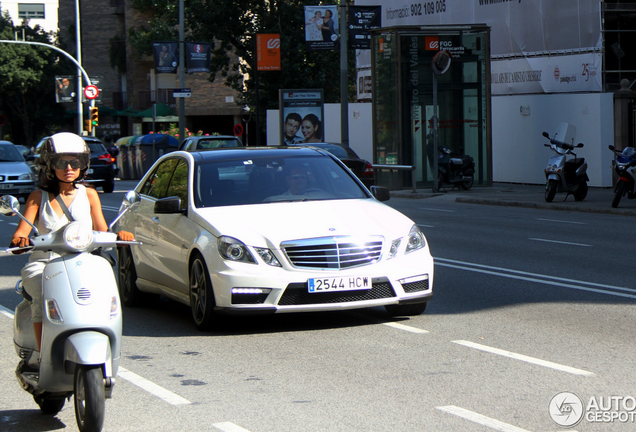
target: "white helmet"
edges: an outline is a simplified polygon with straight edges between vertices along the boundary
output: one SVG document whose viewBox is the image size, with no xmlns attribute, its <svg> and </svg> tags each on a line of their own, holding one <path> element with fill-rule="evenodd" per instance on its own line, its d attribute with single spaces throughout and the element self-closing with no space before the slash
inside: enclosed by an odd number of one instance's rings
<svg viewBox="0 0 636 432">
<path fill-rule="evenodd" d="M 75 155 L 79 160 L 80 175 L 79 178 L 83 178 L 84 174 L 90 165 L 90 150 L 84 139 L 74 133 L 66 132 L 62 132 L 53 135 L 46 140 L 40 153 L 40 163 L 48 176 L 52 176 L 54 172 L 54 165 L 61 155 Z"/>
</svg>

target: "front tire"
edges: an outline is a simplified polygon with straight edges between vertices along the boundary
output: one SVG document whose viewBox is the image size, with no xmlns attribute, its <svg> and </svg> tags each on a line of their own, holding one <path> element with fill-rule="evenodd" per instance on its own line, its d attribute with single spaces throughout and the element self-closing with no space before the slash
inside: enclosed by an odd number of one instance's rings
<svg viewBox="0 0 636 432">
<path fill-rule="evenodd" d="M 105 414 L 105 401 L 104 378 L 102 372 L 101 366 L 93 366 L 80 365 L 76 366 L 74 382 L 74 399 L 76 420 L 78 427 L 81 432 L 98 432 L 102 430 Z"/>
<path fill-rule="evenodd" d="M 547 202 L 552 202 L 556 194 L 558 187 L 558 181 L 553 179 L 548 181 L 547 185 L 546 183 L 545 200 Z"/>
<path fill-rule="evenodd" d="M 617 185 L 615 194 L 614 198 L 612 202 L 612 206 L 613 208 L 617 208 L 622 197 L 625 193 L 625 191 L 627 187 L 627 183 L 624 181 L 620 180 Z"/>
<path fill-rule="evenodd" d="M 197 328 L 202 331 L 208 331 L 214 326 L 214 314 L 215 300 L 212 285 L 207 267 L 201 255 L 197 254 L 193 259 L 190 266 L 190 304 L 193 319 Z"/>
<path fill-rule="evenodd" d="M 388 313 L 393 317 L 400 316 L 414 316 L 421 315 L 425 310 L 427 305 L 427 301 L 422 303 L 409 304 L 397 305 L 386 305 L 385 308 Z"/>
<path fill-rule="evenodd" d="M 129 247 L 118 248 L 118 285 L 120 297 L 123 304 L 128 307 L 133 307 L 138 306 L 141 302 L 142 294 L 137 287 L 136 283 L 137 275 L 132 255 Z"/>
</svg>

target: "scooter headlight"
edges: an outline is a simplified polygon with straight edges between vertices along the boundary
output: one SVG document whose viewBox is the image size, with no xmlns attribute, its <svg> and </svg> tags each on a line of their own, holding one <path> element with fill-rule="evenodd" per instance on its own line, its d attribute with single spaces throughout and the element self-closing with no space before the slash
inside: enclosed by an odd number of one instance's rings
<svg viewBox="0 0 636 432">
<path fill-rule="evenodd" d="M 64 240 L 69 247 L 81 251 L 85 250 L 93 241 L 93 231 L 91 226 L 81 223 L 70 223 L 64 231 Z"/>
</svg>

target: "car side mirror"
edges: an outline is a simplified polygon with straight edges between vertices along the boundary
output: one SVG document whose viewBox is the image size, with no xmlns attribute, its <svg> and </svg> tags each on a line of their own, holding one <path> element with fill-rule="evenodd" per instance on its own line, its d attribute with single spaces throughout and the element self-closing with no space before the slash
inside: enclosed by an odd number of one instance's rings
<svg viewBox="0 0 636 432">
<path fill-rule="evenodd" d="M 386 201 L 390 200 L 390 193 L 388 188 L 380 186 L 371 186 L 371 192 L 374 197 L 379 201 Z"/>
<path fill-rule="evenodd" d="M 154 214 L 167 214 L 184 213 L 184 210 L 181 209 L 181 198 L 174 196 L 160 199 L 156 201 L 154 208 Z"/>
</svg>

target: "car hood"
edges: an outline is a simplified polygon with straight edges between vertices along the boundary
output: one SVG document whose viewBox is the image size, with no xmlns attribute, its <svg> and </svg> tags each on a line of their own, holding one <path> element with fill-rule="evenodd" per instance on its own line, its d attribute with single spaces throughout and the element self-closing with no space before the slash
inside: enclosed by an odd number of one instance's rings
<svg viewBox="0 0 636 432">
<path fill-rule="evenodd" d="M 11 176 L 31 173 L 32 171 L 30 167 L 25 162 L 21 161 L 13 161 L 9 162 L 0 162 L 0 175 L 4 175 Z"/>
<path fill-rule="evenodd" d="M 274 203 L 197 209 L 196 214 L 201 218 L 197 223 L 216 236 L 224 235 L 233 237 L 251 246 L 279 248 L 282 241 L 333 236 L 357 236 L 382 235 L 388 240 L 407 236 L 414 222 L 394 209 L 373 199 L 355 199 L 353 200 L 338 200 Z"/>
</svg>

